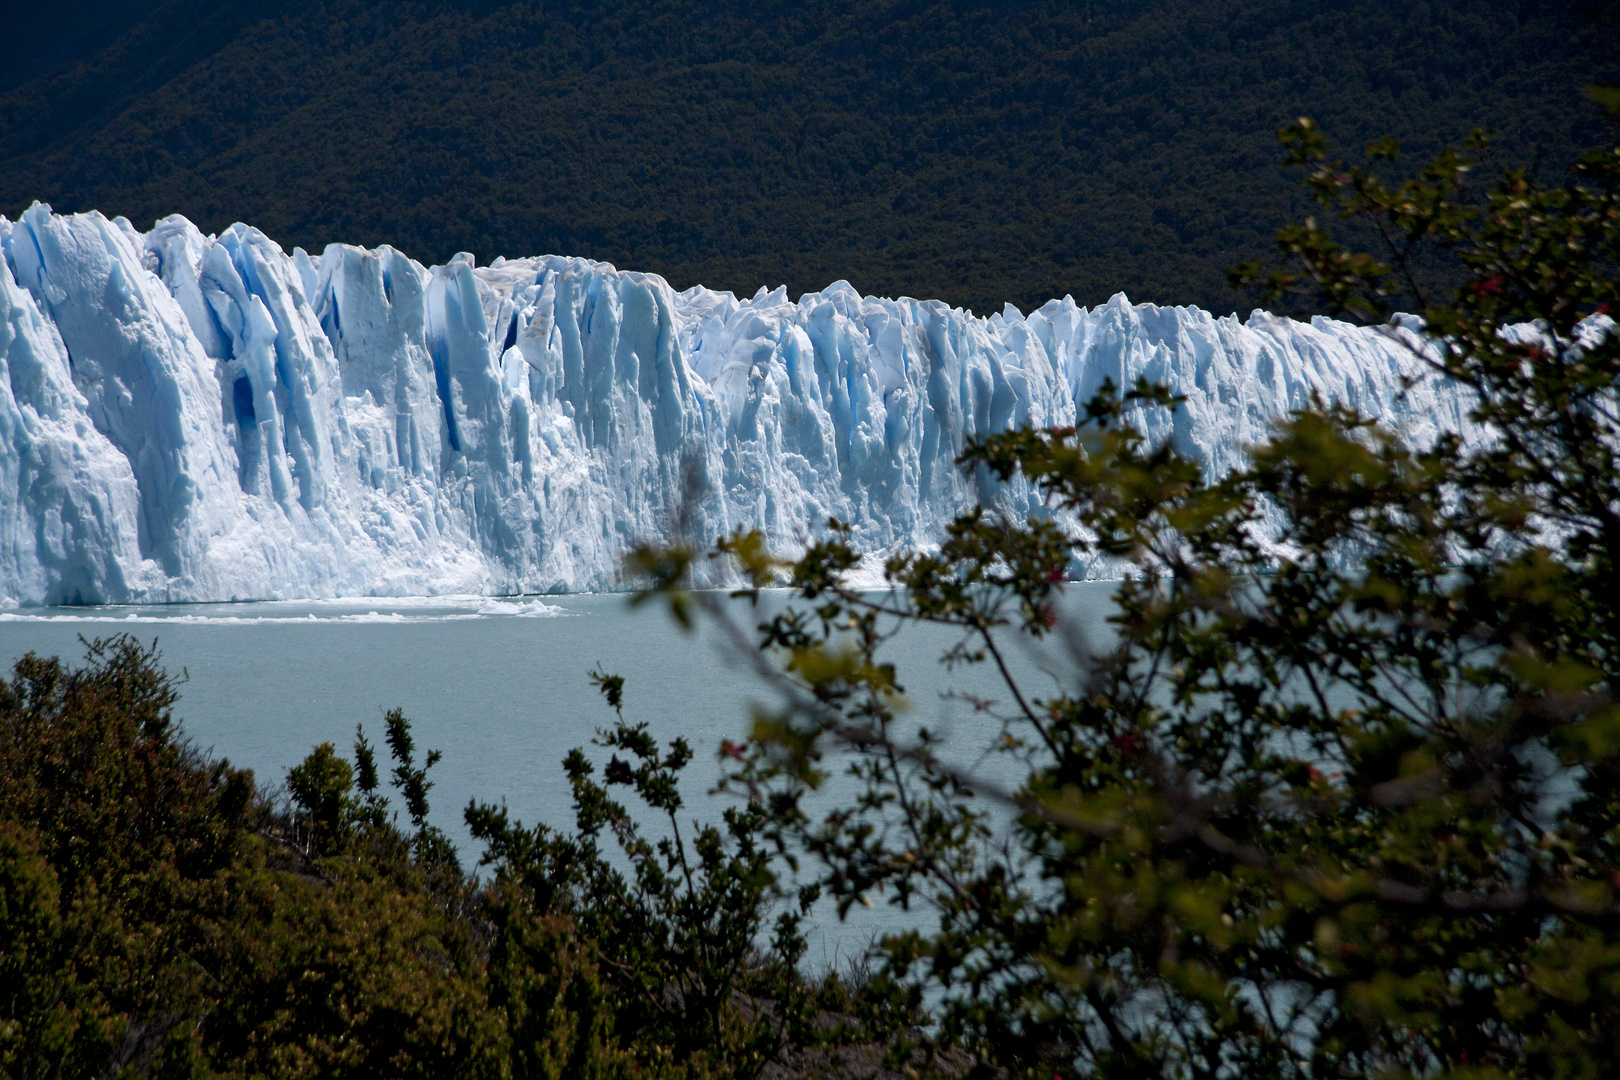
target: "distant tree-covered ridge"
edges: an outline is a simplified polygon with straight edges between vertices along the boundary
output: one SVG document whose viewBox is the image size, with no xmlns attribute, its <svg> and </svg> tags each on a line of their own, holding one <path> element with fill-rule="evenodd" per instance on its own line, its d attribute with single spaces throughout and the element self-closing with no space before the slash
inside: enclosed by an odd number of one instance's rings
<svg viewBox="0 0 1620 1080">
<path fill-rule="evenodd" d="M 11 15 L 0 73 L 0 212 L 14 216 L 33 200 L 127 216 L 139 226 L 178 211 L 212 231 L 244 219 L 289 247 L 388 243 L 426 262 L 469 249 L 480 256 L 570 253 L 741 293 L 784 282 L 794 294 L 846 277 L 864 292 L 940 298 L 984 312 L 1070 294 L 1091 305 L 1122 289 L 1136 300 L 1247 310 L 1255 299 L 1226 286 L 1226 267 L 1266 252 L 1274 223 L 1299 213 L 1299 196 L 1276 168 L 1270 133 L 1298 115 L 1311 115 L 1349 144 L 1390 133 L 1422 156 L 1484 124 L 1514 161 L 1559 163 L 1600 138 L 1600 115 L 1577 93 L 1586 83 L 1616 80 L 1620 20 L 1614 0 L 1396 3 L 1307 0 L 940 3 L 915 0 L 717 2 L 620 0 L 501 4 L 472 0 L 275 0 L 251 6 L 196 0 L 75 0 Z"/>
</svg>

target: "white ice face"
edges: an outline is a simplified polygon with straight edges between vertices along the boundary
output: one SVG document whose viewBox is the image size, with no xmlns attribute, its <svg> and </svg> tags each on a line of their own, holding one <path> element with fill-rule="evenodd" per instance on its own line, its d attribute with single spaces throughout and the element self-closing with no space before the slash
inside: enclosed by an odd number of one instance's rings
<svg viewBox="0 0 1620 1080">
<path fill-rule="evenodd" d="M 626 547 L 681 526 L 702 543 L 738 528 L 762 528 L 777 549 L 792 553 L 832 515 L 852 523 L 858 545 L 875 552 L 936 544 L 951 517 L 980 498 L 1018 515 L 1039 509 L 1028 487 L 983 491 L 953 463 L 966 437 L 1019 426 L 1069 424 L 1106 377 L 1125 387 L 1144 374 L 1188 398 L 1183 406 L 1139 421 L 1218 476 L 1314 390 L 1394 423 L 1419 442 L 1466 426 L 1466 404 L 1452 387 L 1430 383 L 1401 396 L 1416 359 L 1386 335 L 1321 318 L 1303 324 L 1257 312 L 1245 322 L 1192 309 L 1131 305 L 1122 294 L 1093 311 L 1059 299 L 1026 316 L 1011 306 L 986 319 L 935 301 L 862 297 L 844 281 L 790 303 L 783 288 L 745 300 L 699 287 L 677 294 L 660 278 L 581 259 L 541 257 L 476 266 L 469 255 L 429 269 L 392 250 L 333 245 L 314 258 L 240 224 L 213 238 L 173 215 L 145 234 L 95 213 L 62 216 L 37 203 L 17 222 L 0 221 L 0 605 L 319 598 L 340 595 L 506 594 L 614 588 Z"/>
</svg>

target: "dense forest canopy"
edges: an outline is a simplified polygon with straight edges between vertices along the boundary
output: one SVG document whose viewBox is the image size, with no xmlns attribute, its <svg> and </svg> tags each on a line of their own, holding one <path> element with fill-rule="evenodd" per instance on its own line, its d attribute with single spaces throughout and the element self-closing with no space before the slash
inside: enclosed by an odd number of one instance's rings
<svg viewBox="0 0 1620 1080">
<path fill-rule="evenodd" d="M 247 6 L 200 0 L 79 0 L 11 14 L 0 69 L 0 212 L 14 216 L 37 197 L 62 210 L 99 209 L 140 225 L 177 211 L 211 231 L 245 219 L 286 245 L 391 244 L 421 260 L 566 252 L 741 293 L 784 282 L 794 294 L 845 277 L 865 292 L 940 297 L 984 312 L 1068 294 L 1091 305 L 1122 289 L 1135 300 L 1246 310 L 1254 301 L 1225 285 L 1227 267 L 1268 251 L 1275 223 L 1298 214 L 1301 196 L 1277 167 L 1273 131 L 1299 114 L 1314 117 L 1347 144 L 1390 133 L 1420 157 L 1482 125 L 1495 128 L 1503 155 L 1553 171 L 1602 137 L 1600 116 L 1578 89 L 1620 74 L 1620 19 L 1613 0 L 1338 4 L 1314 0 L 939 3 L 914 0 L 717 2 L 628 0 L 500 5 L 476 0 L 276 0 Z"/>
</svg>

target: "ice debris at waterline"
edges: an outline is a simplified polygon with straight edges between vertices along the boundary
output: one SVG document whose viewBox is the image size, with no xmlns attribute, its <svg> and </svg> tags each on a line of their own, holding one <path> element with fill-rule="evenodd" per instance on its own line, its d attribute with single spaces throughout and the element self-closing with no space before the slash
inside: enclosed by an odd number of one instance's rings
<svg viewBox="0 0 1620 1080">
<path fill-rule="evenodd" d="M 1106 377 L 1127 386 L 1142 374 L 1188 397 L 1173 415 L 1147 424 L 1217 475 L 1312 389 L 1426 433 L 1460 426 L 1464 409 L 1443 386 L 1397 400 L 1412 355 L 1379 334 L 1321 318 L 1308 325 L 1255 312 L 1246 323 L 1193 309 L 1132 305 L 1121 295 L 1090 311 L 1065 298 L 1026 316 L 1011 308 L 985 319 L 935 301 L 862 297 L 844 281 L 790 303 L 783 288 L 745 300 L 699 287 L 677 294 L 660 278 L 578 258 L 547 257 L 425 267 L 393 250 L 334 245 L 318 256 L 284 250 L 257 230 L 240 224 L 213 238 L 174 215 L 145 233 L 96 213 L 60 215 L 37 203 L 14 223 L 0 216 L 0 366 L 0 604 L 129 603 L 468 593 L 491 595 L 614 588 L 627 545 L 667 534 L 677 506 L 700 538 L 756 527 L 789 551 L 830 515 L 849 521 L 867 550 L 936 544 L 947 520 L 981 496 L 1019 513 L 1038 505 L 1028 490 L 982 491 L 952 463 L 966 437 L 1016 426 L 1066 424 Z"/>
</svg>

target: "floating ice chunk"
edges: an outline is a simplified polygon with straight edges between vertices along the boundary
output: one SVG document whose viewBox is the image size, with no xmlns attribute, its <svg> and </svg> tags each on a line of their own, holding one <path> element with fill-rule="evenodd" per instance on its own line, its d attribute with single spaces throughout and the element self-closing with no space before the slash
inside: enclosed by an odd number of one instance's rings
<svg viewBox="0 0 1620 1080">
<path fill-rule="evenodd" d="M 564 608 L 539 601 L 513 601 L 493 600 L 482 605 L 478 609 L 477 614 L 485 616 L 520 617 L 555 617 L 572 614 Z"/>
</svg>

